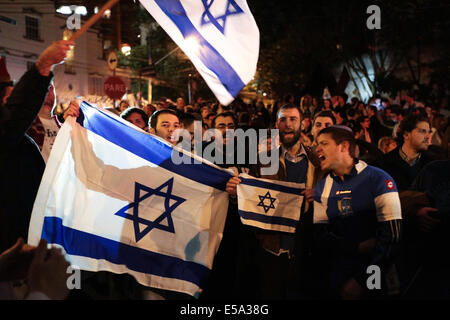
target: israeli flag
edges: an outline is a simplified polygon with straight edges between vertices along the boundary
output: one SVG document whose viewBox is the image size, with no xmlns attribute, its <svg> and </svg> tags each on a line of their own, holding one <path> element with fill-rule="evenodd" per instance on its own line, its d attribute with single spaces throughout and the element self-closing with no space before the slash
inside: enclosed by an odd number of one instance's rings
<svg viewBox="0 0 450 320">
<path fill-rule="evenodd" d="M 78 119 L 69 118 L 59 132 L 47 165 L 34 206 L 30 225 L 28 242 L 35 246 L 42 237 L 50 243 L 64 248 L 72 265 L 88 271 L 106 271 L 132 274 L 141 285 L 181 292 L 196 296 L 201 292 L 202 284 L 209 272 L 222 237 L 228 204 L 228 194 L 224 191 L 231 174 L 205 162 L 175 165 L 171 159 L 172 152 L 177 152 L 168 143 L 142 131 L 109 112 L 98 110 L 83 101 Z"/>
<path fill-rule="evenodd" d="M 304 196 L 300 194 L 305 188 L 304 184 L 255 178 L 245 174 L 240 174 L 239 177 L 242 181 L 237 187 L 238 207 L 241 223 L 267 230 L 280 231 L 294 233 L 298 222 L 300 218 L 300 212 Z"/>
<path fill-rule="evenodd" d="M 259 54 L 259 31 L 255 21 L 245 0 L 140 0 L 140 2 L 190 59 L 222 105 L 229 105 L 240 91 L 253 77 L 255 73 Z"/>
</svg>

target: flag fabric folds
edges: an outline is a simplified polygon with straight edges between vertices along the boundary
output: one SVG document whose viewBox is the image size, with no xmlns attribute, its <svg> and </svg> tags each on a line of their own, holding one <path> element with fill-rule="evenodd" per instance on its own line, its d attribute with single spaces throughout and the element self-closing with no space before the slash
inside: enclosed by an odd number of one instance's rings
<svg viewBox="0 0 450 320">
<path fill-rule="evenodd" d="M 306 188 L 304 184 L 255 178 L 246 174 L 238 175 L 242 182 L 237 187 L 238 205 L 238 209 L 242 224 L 245 224 L 267 230 L 280 231 L 294 233 L 298 222 L 300 218 L 300 211 L 303 200 L 303 195 L 299 194 Z"/>
<path fill-rule="evenodd" d="M 211 269 L 214 256 L 221 241 L 228 205 L 228 195 L 225 191 L 225 185 L 232 175 L 205 161 L 200 163 L 175 165 L 171 159 L 172 152 L 177 152 L 167 143 L 156 137 L 137 130 L 131 125 L 116 116 L 97 109 L 84 102 L 80 105 L 80 115 L 77 119 L 69 118 L 60 130 L 52 150 L 33 209 L 30 225 L 28 242 L 35 246 L 42 237 L 49 242 L 63 247 L 71 264 L 87 271 L 106 271 L 132 274 L 139 283 L 146 286 L 182 292 L 195 296 L 201 292 L 202 284 Z"/>
<path fill-rule="evenodd" d="M 259 51 L 259 31 L 255 21 L 245 0 L 141 0 L 139 1 L 190 59 L 222 105 L 228 105 L 240 91 L 255 75 Z"/>
</svg>

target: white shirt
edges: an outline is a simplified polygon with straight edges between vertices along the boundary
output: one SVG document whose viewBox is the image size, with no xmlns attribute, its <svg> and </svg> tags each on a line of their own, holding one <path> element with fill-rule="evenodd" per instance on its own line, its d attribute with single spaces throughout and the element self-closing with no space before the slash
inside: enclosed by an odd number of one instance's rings
<svg viewBox="0 0 450 320">
<path fill-rule="evenodd" d="M 38 117 L 41 122 L 44 128 L 45 134 L 44 140 L 41 152 L 46 163 L 47 161 L 50 153 L 58 132 L 59 131 L 59 127 L 58 126 L 53 118 L 49 119 L 44 118 L 42 117 Z"/>
</svg>

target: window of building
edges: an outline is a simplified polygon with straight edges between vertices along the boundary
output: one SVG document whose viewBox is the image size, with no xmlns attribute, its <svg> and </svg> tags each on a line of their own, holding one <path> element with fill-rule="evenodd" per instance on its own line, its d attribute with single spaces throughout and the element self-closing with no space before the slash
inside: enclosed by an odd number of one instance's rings
<svg viewBox="0 0 450 320">
<path fill-rule="evenodd" d="M 27 61 L 27 72 L 29 70 L 34 66 L 35 62 L 29 61 Z"/>
<path fill-rule="evenodd" d="M 38 18 L 30 16 L 25 16 L 25 38 L 33 40 L 37 40 L 40 41 L 40 22 Z"/>
<path fill-rule="evenodd" d="M 89 77 L 88 86 L 88 94 L 90 95 L 103 96 L 103 79 L 99 77 Z"/>
</svg>

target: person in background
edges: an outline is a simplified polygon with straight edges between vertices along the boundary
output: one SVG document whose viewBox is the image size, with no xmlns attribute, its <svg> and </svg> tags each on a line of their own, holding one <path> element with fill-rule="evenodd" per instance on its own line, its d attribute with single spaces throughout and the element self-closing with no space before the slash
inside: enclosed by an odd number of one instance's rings
<svg viewBox="0 0 450 320">
<path fill-rule="evenodd" d="M 30 218 L 34 202 L 45 167 L 45 162 L 36 144 L 26 133 L 28 129 L 38 115 L 48 93 L 53 76 L 52 69 L 58 64 L 63 62 L 70 47 L 74 45 L 74 41 L 58 41 L 51 44 L 39 57 L 36 63 L 22 76 L 4 105 L 0 106 L 0 204 L 0 220 L 4 222 L 0 223 L 0 252 L 6 249 L 20 237 L 27 238 Z"/>
<path fill-rule="evenodd" d="M 317 145 L 316 152 L 319 158 L 321 170 L 331 172 L 315 186 L 314 195 L 314 223 L 316 231 L 315 245 L 322 251 L 328 252 L 330 259 L 330 281 L 329 286 L 332 297 L 344 299 L 358 299 L 376 296 L 386 297 L 394 288 L 381 284 L 381 290 L 369 291 L 366 284 L 368 276 L 366 270 L 371 265 L 377 265 L 384 276 L 391 273 L 393 259 L 397 253 L 401 234 L 402 218 L 400 201 L 395 182 L 387 173 L 378 168 L 370 166 L 360 160 L 355 160 L 355 140 L 350 129 L 341 127 L 329 127 L 320 131 L 317 137 Z"/>
<path fill-rule="evenodd" d="M 321 111 L 314 116 L 314 119 L 312 125 L 311 133 L 313 136 L 315 140 L 317 136 L 317 135 L 322 129 L 333 125 L 336 124 L 336 120 L 331 111 Z"/>
<path fill-rule="evenodd" d="M 150 116 L 156 111 L 156 107 L 152 104 L 148 104 L 144 106 L 143 106 L 142 110 L 146 113 L 148 117 L 152 117 Z"/>
<path fill-rule="evenodd" d="M 149 121 L 150 129 L 149 127 L 149 132 L 158 136 L 165 140 L 171 144 L 174 145 L 178 142 L 174 140 L 173 134 L 176 129 L 181 128 L 181 124 L 176 112 L 172 110 L 168 109 L 162 109 L 164 110 L 159 110 L 154 113 L 153 114 Z"/>
<path fill-rule="evenodd" d="M 146 113 L 141 109 L 134 107 L 130 107 L 124 111 L 120 114 L 120 117 L 130 122 L 141 129 L 145 131 L 147 131 L 148 127 L 148 121 L 149 119 Z"/>
<path fill-rule="evenodd" d="M 375 143 L 375 139 L 371 130 L 370 129 L 371 124 L 370 119 L 368 116 L 362 116 L 357 119 L 356 123 L 358 123 L 361 127 L 363 131 L 361 137 L 358 138 L 369 143 Z"/>
<path fill-rule="evenodd" d="M 400 125 L 397 139 L 398 141 L 398 147 L 385 155 L 381 164 L 381 168 L 390 174 L 395 180 L 399 190 L 405 190 L 409 188 L 419 172 L 426 164 L 432 160 L 426 153 L 431 143 L 431 130 L 428 118 L 422 116 L 410 115 L 403 120 Z"/>
<path fill-rule="evenodd" d="M 126 110 L 130 105 L 128 101 L 129 100 L 121 100 L 119 104 L 118 110 L 119 112 L 120 113 Z"/>
<path fill-rule="evenodd" d="M 397 143 L 394 138 L 385 136 L 381 138 L 378 143 L 378 148 L 385 154 L 386 154 L 395 149 L 396 147 L 397 149 Z"/>
</svg>

